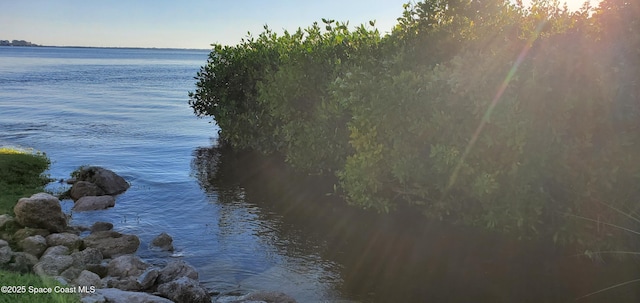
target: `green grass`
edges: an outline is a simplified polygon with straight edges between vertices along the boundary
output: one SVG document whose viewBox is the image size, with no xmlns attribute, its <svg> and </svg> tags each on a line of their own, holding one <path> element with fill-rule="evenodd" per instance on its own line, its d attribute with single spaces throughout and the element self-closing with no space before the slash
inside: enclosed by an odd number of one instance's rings
<svg viewBox="0 0 640 303">
<path fill-rule="evenodd" d="M 44 186 L 51 180 L 43 173 L 49 168 L 50 162 L 45 154 L 0 147 L 0 214 L 13 214 L 13 208 L 19 199 L 23 197 L 28 197 L 35 193 L 42 192 Z"/>
<path fill-rule="evenodd" d="M 0 147 L 0 214 L 13 214 L 13 208 L 19 199 L 43 191 L 43 187 L 51 180 L 43 173 L 49 168 L 50 160 L 42 153 Z M 29 293 L 29 286 L 37 288 L 53 288 L 61 284 L 49 278 L 44 279 L 32 274 L 21 274 L 0 270 L 0 286 L 19 286 L 12 289 L 23 293 L 11 293 L 5 288 L 0 294 L 0 303 L 7 302 L 54 302 L 58 303 L 79 302 L 79 296 L 72 294 L 63 294 L 57 293 L 45 294 Z M 24 289 L 19 288 L 24 286 Z"/>
<path fill-rule="evenodd" d="M 0 271 L 0 285 L 5 286 L 19 286 L 16 288 L 9 288 L 13 292 L 17 291 L 22 293 L 9 293 L 9 291 L 5 289 L 0 294 L 0 303 L 10 302 L 39 303 L 75 303 L 80 302 L 80 297 L 76 294 L 71 294 L 55 293 L 55 286 L 61 286 L 61 284 L 50 278 L 44 278 L 44 279 L 32 274 L 21 274 L 4 271 Z M 34 288 L 51 288 L 52 293 L 29 293 L 30 286 Z"/>
</svg>

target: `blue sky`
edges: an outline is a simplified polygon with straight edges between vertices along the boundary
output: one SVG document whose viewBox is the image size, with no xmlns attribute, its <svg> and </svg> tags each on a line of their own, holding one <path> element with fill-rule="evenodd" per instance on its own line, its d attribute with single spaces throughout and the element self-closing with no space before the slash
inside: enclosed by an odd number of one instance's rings
<svg viewBox="0 0 640 303">
<path fill-rule="evenodd" d="M 409 0 L 326 0 L 322 1 L 262 0 L 229 1 L 201 0 L 178 1 L 165 0 L 0 0 L 0 40 L 25 40 L 42 45 L 83 46 L 209 48 L 210 43 L 237 44 L 249 31 L 254 34 L 261 32 L 264 24 L 281 33 L 282 29 L 293 31 L 299 27 L 306 27 L 324 17 L 341 21 L 349 21 L 351 25 L 366 23 L 370 20 L 376 20 L 376 26 L 382 33 L 389 32 L 402 12 L 402 4 Z M 568 0 L 571 8 L 579 7 L 583 0 Z"/>
</svg>

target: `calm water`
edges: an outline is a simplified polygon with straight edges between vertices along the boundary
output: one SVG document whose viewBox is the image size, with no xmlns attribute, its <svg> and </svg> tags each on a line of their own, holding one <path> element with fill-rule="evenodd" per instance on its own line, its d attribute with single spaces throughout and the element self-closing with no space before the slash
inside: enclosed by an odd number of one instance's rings
<svg viewBox="0 0 640 303">
<path fill-rule="evenodd" d="M 64 179 L 79 165 L 100 165 L 116 171 L 132 184 L 132 188 L 117 198 L 116 207 L 104 211 L 73 213 L 73 223 L 88 225 L 98 220 L 112 222 L 119 231 L 137 234 L 142 242 L 139 254 L 151 262 L 161 264 L 169 258 L 183 258 L 199 269 L 201 281 L 210 289 L 224 293 L 242 293 L 258 289 L 283 291 L 303 302 L 567 302 L 593 291 L 640 276 L 637 264 L 597 264 L 555 250 L 546 244 L 524 244 L 472 231 L 416 220 L 412 214 L 383 217 L 356 211 L 324 196 L 331 186 L 318 180 L 296 176 L 270 161 L 245 154 L 240 155 L 215 147 L 216 128 L 206 120 L 196 119 L 187 104 L 187 92 L 194 89 L 194 75 L 206 61 L 208 51 L 170 50 L 0 47 L 0 146 L 16 146 L 44 151 L 53 161 L 49 175 Z M 640 297 L 637 285 L 593 296 L 579 302 L 637 302 Z M 173 236 L 177 251 L 171 256 L 147 250 L 151 238 L 163 231 Z M 69 210 L 73 202 L 63 201 L 64 210 Z M 53 183 L 51 190 L 62 190 L 61 185 Z"/>
</svg>

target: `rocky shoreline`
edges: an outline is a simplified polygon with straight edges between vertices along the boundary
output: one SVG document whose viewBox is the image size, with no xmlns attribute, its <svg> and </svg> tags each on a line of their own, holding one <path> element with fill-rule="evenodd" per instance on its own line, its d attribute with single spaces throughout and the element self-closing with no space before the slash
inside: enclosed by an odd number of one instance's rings
<svg viewBox="0 0 640 303">
<path fill-rule="evenodd" d="M 136 235 L 123 234 L 113 230 L 113 224 L 106 222 L 95 222 L 91 227 L 69 226 L 67 215 L 62 212 L 60 201 L 57 197 L 46 193 L 40 193 L 20 199 L 14 209 L 15 217 L 0 214 L 0 268 L 23 273 L 34 273 L 40 276 L 52 277 L 63 284 L 55 291 L 80 294 L 82 303 L 115 302 L 174 302 L 179 303 L 196 302 L 240 303 L 245 302 L 289 303 L 297 301 L 283 293 L 263 291 L 246 294 L 226 295 L 207 289 L 199 283 L 197 270 L 182 259 L 170 260 L 163 268 L 147 263 L 135 254 L 141 242 Z M 125 192 L 130 186 L 128 182 L 110 170 L 99 167 L 83 167 L 75 175 L 75 179 L 67 180 L 72 186 L 67 195 L 75 201 L 72 211 L 90 211 L 114 207 L 116 195 Z M 173 238 L 163 231 L 150 243 L 156 250 L 173 251 Z M 45 293 L 52 289 L 41 289 Z"/>
</svg>

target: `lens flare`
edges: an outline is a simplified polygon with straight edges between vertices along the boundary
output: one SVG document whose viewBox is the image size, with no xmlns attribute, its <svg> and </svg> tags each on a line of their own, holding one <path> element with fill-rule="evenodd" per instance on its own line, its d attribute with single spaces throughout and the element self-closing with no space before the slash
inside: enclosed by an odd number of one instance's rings
<svg viewBox="0 0 640 303">
<path fill-rule="evenodd" d="M 542 29 L 546 23 L 544 19 L 536 28 L 527 42 L 523 47 L 516 60 L 498 89 L 497 92 L 485 113 L 464 151 L 459 161 L 450 177 L 446 188 L 442 196 L 443 200 L 456 181 L 459 172 L 466 158 L 475 144 L 484 127 L 489 120 L 493 111 L 497 105 L 510 82 L 527 55 L 534 42 L 538 37 Z"/>
</svg>

